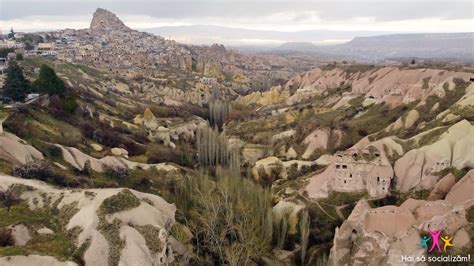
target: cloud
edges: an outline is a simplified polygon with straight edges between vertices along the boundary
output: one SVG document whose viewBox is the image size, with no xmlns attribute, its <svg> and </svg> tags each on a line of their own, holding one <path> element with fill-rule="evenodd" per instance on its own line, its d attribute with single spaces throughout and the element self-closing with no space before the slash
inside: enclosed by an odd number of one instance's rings
<svg viewBox="0 0 474 266">
<path fill-rule="evenodd" d="M 474 31 L 473 2 L 469 0 L 434 1 L 422 0 L 415 1 L 373 0 L 299 1 L 295 0 L 257 1 L 243 0 L 235 1 L 229 0 L 219 1 L 213 0 L 199 1 L 185 0 L 166 1 L 160 0 L 119 1 L 105 0 L 100 1 L 84 0 L 0 0 L 0 27 L 4 30 L 13 27 L 19 30 L 33 30 L 67 28 L 88 28 L 93 11 L 98 7 L 106 8 L 117 14 L 126 24 L 133 28 L 147 28 L 165 26 L 190 25 L 216 25 L 249 29 L 295 31 L 318 29 L 357 31 L 422 32 L 457 32 Z"/>
</svg>

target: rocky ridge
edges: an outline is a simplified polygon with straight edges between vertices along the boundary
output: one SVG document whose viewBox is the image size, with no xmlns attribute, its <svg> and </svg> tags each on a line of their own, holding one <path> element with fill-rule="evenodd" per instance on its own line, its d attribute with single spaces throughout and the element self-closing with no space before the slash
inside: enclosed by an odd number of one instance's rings
<svg viewBox="0 0 474 266">
<path fill-rule="evenodd" d="M 107 10 L 100 8 L 98 8 L 94 13 L 90 25 L 90 29 L 93 31 L 130 31 L 131 29 L 126 26 L 115 14 Z"/>
<path fill-rule="evenodd" d="M 77 247 L 85 247 L 83 258 L 87 265 L 107 265 L 111 259 L 121 265 L 131 265 L 137 263 L 141 265 L 155 265 L 158 261 L 177 262 L 181 259 L 186 260 L 191 253 L 187 253 L 186 248 L 168 233 L 175 220 L 176 207 L 157 196 L 126 189 L 99 189 L 77 190 L 57 189 L 39 181 L 22 179 L 4 175 L 0 177 L 0 189 L 6 189 L 10 187 L 22 187 L 21 198 L 32 212 L 50 209 L 57 209 L 59 213 L 65 215 L 64 228 L 55 230 L 77 231 L 76 237 L 72 239 Z M 14 261 L 27 264 L 38 263 L 45 266 L 47 262 L 57 265 L 77 265 L 73 262 L 58 262 L 52 257 L 30 255 L 28 256 L 8 256 L 0 258 L 0 265 Z M 35 228 L 32 224 L 25 227 L 32 235 Z M 160 251 L 150 246 L 152 242 L 160 247 Z M 58 232 L 50 231 L 51 235 Z M 156 234 L 149 233 L 156 230 Z M 126 197 L 128 201 L 124 201 Z"/>
</svg>

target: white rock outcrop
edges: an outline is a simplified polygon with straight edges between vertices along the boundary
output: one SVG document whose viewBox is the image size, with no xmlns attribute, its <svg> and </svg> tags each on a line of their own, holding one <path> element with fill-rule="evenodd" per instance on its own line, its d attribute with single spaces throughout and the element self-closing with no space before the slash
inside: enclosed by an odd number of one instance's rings
<svg viewBox="0 0 474 266">
<path fill-rule="evenodd" d="M 128 160 L 122 157 L 114 156 L 107 156 L 100 159 L 90 156 L 84 153 L 76 148 L 72 147 L 67 147 L 57 144 L 55 145 L 61 149 L 64 161 L 68 163 L 73 167 L 79 170 L 83 170 L 86 165 L 87 165 L 93 170 L 97 172 L 103 172 L 109 168 L 116 169 L 131 169 L 140 168 L 145 170 L 153 167 L 158 170 L 169 171 L 174 171 L 179 169 L 176 166 L 166 163 L 151 164 L 139 163 Z M 124 152 L 119 150 L 120 154 Z"/>
<path fill-rule="evenodd" d="M 271 156 L 257 161 L 255 165 L 252 169 L 252 173 L 255 180 L 261 180 L 270 178 L 273 179 L 282 179 L 280 178 L 287 179 L 287 173 L 285 168 L 281 160 L 273 156 Z"/>
<path fill-rule="evenodd" d="M 43 154 L 33 147 L 29 145 L 23 140 L 11 133 L 7 132 L 0 133 L 0 159 L 4 160 L 12 164 L 18 164 L 22 165 L 36 160 L 44 160 Z"/>
<path fill-rule="evenodd" d="M 448 167 L 454 167 L 460 169 L 466 167 L 474 167 L 474 149 L 471 148 L 474 146 L 474 126 L 466 120 L 462 120 L 451 127 L 436 140 L 433 144 L 424 146 L 420 148 L 410 150 L 402 157 L 395 162 L 394 168 L 397 179 L 397 184 L 396 188 L 401 191 L 405 192 L 413 188 L 424 189 L 432 189 L 439 178 L 436 173 Z"/>
<path fill-rule="evenodd" d="M 118 188 L 110 189 L 81 189 L 71 190 L 54 188 L 40 181 L 19 178 L 8 176 L 0 176 L 0 189 L 4 189 L 13 185 L 26 185 L 29 189 L 22 193 L 20 197 L 28 203 L 30 209 L 34 210 L 42 208 L 51 208 L 53 203 L 60 212 L 64 208 L 73 209 L 75 213 L 66 222 L 65 230 L 81 229 L 76 241 L 78 247 L 88 241 L 89 245 L 82 257 L 87 265 L 107 265 L 113 243 L 109 243 L 100 226 L 112 226 L 117 227 L 118 233 L 126 244 L 124 249 L 120 251 L 120 260 L 119 265 L 159 265 L 155 258 L 159 255 L 153 253 L 151 248 L 147 246 L 145 239 L 150 236 L 141 234 L 139 228 L 146 226 L 153 228 L 158 232 L 164 230 L 168 231 L 175 222 L 176 207 L 158 196 L 131 190 L 126 190 Z M 53 257 L 41 257 L 34 255 L 28 256 L 12 256 L 7 259 L 0 257 L 0 265 L 16 262 L 12 265 L 75 265 L 75 263 L 67 262 L 57 262 Z M 118 195 L 120 193 L 126 193 L 136 201 L 138 205 L 127 206 L 124 210 L 117 209 L 117 211 L 110 213 L 104 213 L 102 208 L 104 201 Z M 25 232 L 26 228 L 16 226 L 23 242 L 28 241 Z M 174 247 L 170 245 L 169 249 L 174 259 L 184 255 L 173 253 Z M 173 241 L 177 245 L 177 250 L 182 250 L 182 246 L 179 242 Z M 157 238 L 149 241 L 162 241 Z M 48 230 L 47 234 L 55 234 Z"/>
</svg>

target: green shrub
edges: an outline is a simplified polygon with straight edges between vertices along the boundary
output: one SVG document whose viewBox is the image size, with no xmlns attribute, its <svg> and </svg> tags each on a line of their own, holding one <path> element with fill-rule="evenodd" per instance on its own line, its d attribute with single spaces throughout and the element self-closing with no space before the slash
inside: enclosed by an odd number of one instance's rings
<svg viewBox="0 0 474 266">
<path fill-rule="evenodd" d="M 69 96 L 65 98 L 62 103 L 62 109 L 65 113 L 69 114 L 73 114 L 77 109 L 79 105 L 78 104 L 75 97 L 73 96 Z"/>
<path fill-rule="evenodd" d="M 105 174 L 115 180 L 122 181 L 126 179 L 130 174 L 128 169 L 124 168 L 108 168 L 105 170 Z"/>
<path fill-rule="evenodd" d="M 123 189 L 123 190 L 116 194 L 104 200 L 100 206 L 99 211 L 104 214 L 111 214 L 131 209 L 138 207 L 140 204 L 140 200 L 131 192 L 127 189 Z"/>
<path fill-rule="evenodd" d="M 0 57 L 5 58 L 6 58 L 9 53 L 12 53 L 16 50 L 13 48 L 0 48 Z"/>
<path fill-rule="evenodd" d="M 66 86 L 62 80 L 58 77 L 53 69 L 44 63 L 40 68 L 40 73 L 38 79 L 34 81 L 32 85 L 38 92 L 42 92 L 51 95 L 64 95 L 66 92 Z"/>
<path fill-rule="evenodd" d="M 6 77 L 3 88 L 3 95 L 10 98 L 15 101 L 23 101 L 27 94 L 31 92 L 31 85 L 29 81 L 24 77 L 23 70 L 16 62 L 11 62 L 6 70 Z"/>
</svg>

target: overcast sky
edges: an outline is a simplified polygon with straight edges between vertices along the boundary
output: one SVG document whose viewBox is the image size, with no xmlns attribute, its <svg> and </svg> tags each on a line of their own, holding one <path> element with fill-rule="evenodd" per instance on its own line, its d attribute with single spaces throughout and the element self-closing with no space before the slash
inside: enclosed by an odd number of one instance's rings
<svg viewBox="0 0 474 266">
<path fill-rule="evenodd" d="M 140 29 L 164 26 L 195 25 L 214 25 L 250 29 L 285 31 L 320 30 L 407 32 L 474 32 L 473 6 L 474 0 L 452 0 L 448 1 L 426 0 L 417 1 L 413 0 L 341 1 L 301 1 L 297 0 L 263 1 L 256 0 L 250 1 L 207 0 L 203 1 L 176 1 L 145 0 L 131 1 L 103 0 L 99 1 L 81 0 L 0 0 L 0 27 L 4 33 L 12 27 L 18 31 L 69 28 L 88 28 L 94 10 L 99 6 L 117 14 L 131 28 Z"/>
</svg>

